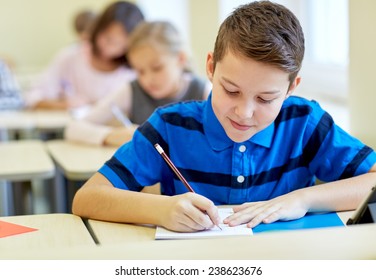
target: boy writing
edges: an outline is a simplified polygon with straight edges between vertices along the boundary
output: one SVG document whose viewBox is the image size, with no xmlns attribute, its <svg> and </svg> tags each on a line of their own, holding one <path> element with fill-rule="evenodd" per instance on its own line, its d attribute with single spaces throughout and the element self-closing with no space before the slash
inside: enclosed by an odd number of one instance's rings
<svg viewBox="0 0 376 280">
<path fill-rule="evenodd" d="M 315 102 L 291 95 L 300 82 L 299 72 L 304 54 L 304 36 L 297 18 L 283 6 L 266 1 L 260 1 L 239 7 L 222 23 L 215 43 L 214 52 L 207 55 L 207 74 L 213 85 L 212 92 L 207 101 L 196 101 L 177 104 L 158 109 L 135 133 L 132 141 L 123 145 L 116 153 L 76 194 L 73 204 L 73 212 L 78 215 L 101 220 L 132 223 L 147 223 L 161 225 L 174 231 L 197 231 L 212 227 L 220 222 L 215 204 L 239 204 L 234 209 L 235 213 L 224 221 L 231 226 L 246 223 L 251 228 L 262 222 L 267 223 L 300 218 L 308 212 L 321 211 L 336 211 L 354 209 L 376 182 L 376 153 L 335 125 L 331 117 Z M 196 192 L 190 194 L 153 147 L 156 142 L 161 146 Z M 162 196 L 138 192 L 145 186 L 152 185 L 161 182 Z M 316 177 L 328 183 L 312 187 Z"/>
</svg>

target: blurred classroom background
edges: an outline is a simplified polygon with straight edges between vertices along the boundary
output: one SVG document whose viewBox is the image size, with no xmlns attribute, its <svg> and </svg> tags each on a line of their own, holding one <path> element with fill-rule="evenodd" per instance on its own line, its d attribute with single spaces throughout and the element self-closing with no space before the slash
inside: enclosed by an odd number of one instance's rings
<svg viewBox="0 0 376 280">
<path fill-rule="evenodd" d="M 376 149 L 376 130 L 371 123 L 374 116 L 374 109 L 376 102 L 376 95 L 374 87 L 374 67 L 376 60 L 374 53 L 376 38 L 376 0 L 275 0 L 291 9 L 301 21 L 306 37 L 306 53 L 301 73 L 302 82 L 295 94 L 319 101 L 339 125 L 372 147 Z M 86 7 L 98 12 L 113 1 L 102 0 L 0 0 L 0 32 L 1 36 L 0 57 L 5 58 L 11 67 L 23 90 L 27 89 L 32 81 L 37 77 L 61 48 L 77 40 L 72 24 L 74 15 Z M 147 20 L 162 19 L 171 21 L 178 27 L 190 47 L 194 64 L 198 73 L 205 75 L 205 64 L 207 52 L 212 50 L 218 28 L 223 19 L 238 5 L 249 2 L 244 0 L 133 0 L 144 12 Z"/>
</svg>

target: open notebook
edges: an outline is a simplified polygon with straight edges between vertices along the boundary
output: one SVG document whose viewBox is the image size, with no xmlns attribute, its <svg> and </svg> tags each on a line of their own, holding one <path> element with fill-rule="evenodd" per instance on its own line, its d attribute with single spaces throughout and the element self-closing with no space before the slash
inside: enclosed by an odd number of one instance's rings
<svg viewBox="0 0 376 280">
<path fill-rule="evenodd" d="M 221 230 L 217 227 L 208 230 L 190 233 L 184 233 L 171 231 L 162 227 L 158 226 L 156 230 L 155 239 L 183 239 L 206 238 L 219 237 L 230 236 L 239 236 L 243 235 L 244 236 L 248 235 L 249 236 L 253 234 L 252 228 L 247 228 L 244 224 L 239 226 L 231 227 L 225 224 L 220 224 Z M 227 217 L 233 213 L 232 208 L 220 208 L 218 209 L 221 220 L 222 221 Z"/>
</svg>

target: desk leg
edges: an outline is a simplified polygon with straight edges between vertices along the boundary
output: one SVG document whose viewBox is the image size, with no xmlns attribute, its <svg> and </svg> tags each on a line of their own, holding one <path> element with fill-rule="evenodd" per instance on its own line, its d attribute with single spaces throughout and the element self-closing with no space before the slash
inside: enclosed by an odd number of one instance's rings
<svg viewBox="0 0 376 280">
<path fill-rule="evenodd" d="M 51 179 L 34 179 L 32 182 L 33 206 L 34 204 L 34 214 L 40 214 L 53 213 L 51 194 L 53 190 L 54 179 L 50 178 Z"/>
<path fill-rule="evenodd" d="M 55 174 L 53 188 L 52 192 L 50 192 L 50 199 L 52 207 L 51 208 L 53 212 L 58 213 L 68 213 L 67 198 L 66 181 L 62 172 L 60 168 L 56 168 L 56 172 Z"/>
<path fill-rule="evenodd" d="M 33 209 L 32 188 L 31 183 L 30 181 L 28 182 L 13 182 L 12 184 L 13 194 L 14 192 L 13 200 L 15 211 L 15 215 L 20 215 L 33 214 Z"/>
<path fill-rule="evenodd" d="M 74 181 L 67 179 L 67 187 L 68 209 L 69 213 L 72 213 L 72 207 L 73 199 L 75 195 L 78 190 L 85 182 L 83 181 Z"/>
<path fill-rule="evenodd" d="M 0 142 L 4 142 L 9 140 L 9 138 L 8 131 L 5 129 L 0 129 Z"/>
<path fill-rule="evenodd" d="M 14 215 L 14 208 L 12 203 L 11 202 L 13 201 L 12 196 L 13 198 L 12 192 L 11 185 L 8 181 L 1 180 L 0 183 L 0 216 L 10 216 Z"/>
</svg>

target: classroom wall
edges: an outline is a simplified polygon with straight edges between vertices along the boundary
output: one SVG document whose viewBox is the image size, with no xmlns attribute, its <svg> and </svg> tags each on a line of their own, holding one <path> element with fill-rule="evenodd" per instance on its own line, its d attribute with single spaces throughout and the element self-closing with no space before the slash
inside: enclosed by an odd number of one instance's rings
<svg viewBox="0 0 376 280">
<path fill-rule="evenodd" d="M 191 46 L 195 64 L 198 72 L 203 75 L 206 75 L 205 69 L 206 67 L 206 58 L 209 51 L 213 51 L 216 37 L 219 27 L 219 5 L 218 0 L 208 0 L 204 1 L 200 0 L 190 0 L 190 30 Z"/>
<path fill-rule="evenodd" d="M 112 1 L 106 0 L 21 0 L 0 0 L 0 35 L 1 39 L 0 48 L 0 57 L 6 56 L 13 61 L 18 72 L 31 72 L 38 71 L 45 66 L 57 51 L 63 46 L 75 40 L 75 36 L 72 25 L 73 16 L 79 9 L 90 7 L 98 11 Z"/>
<path fill-rule="evenodd" d="M 349 79 L 349 96 L 350 120 L 351 130 L 353 134 L 375 149 L 376 147 L 376 124 L 374 123 L 376 118 L 376 98 L 375 75 L 376 55 L 375 57 L 376 33 L 376 1 L 370 0 L 358 0 L 356 1 L 349 1 L 350 27 L 350 56 Z"/>
<path fill-rule="evenodd" d="M 100 11 L 107 5 L 113 1 L 109 0 L 0 0 L 0 35 L 2 39 L 0 45 L 0 57 L 5 57 L 14 62 L 15 70 L 18 74 L 36 73 L 43 69 L 61 47 L 74 41 L 75 37 L 72 25 L 73 15 L 82 8 L 91 8 L 96 11 Z M 205 74 L 205 63 L 207 52 L 213 49 L 216 34 L 219 26 L 218 11 L 218 0 L 189 0 L 188 4 L 189 8 L 188 12 L 190 20 L 189 26 L 193 61 L 199 73 Z M 129 0 L 132 2 L 137 2 L 137 0 Z"/>
</svg>

